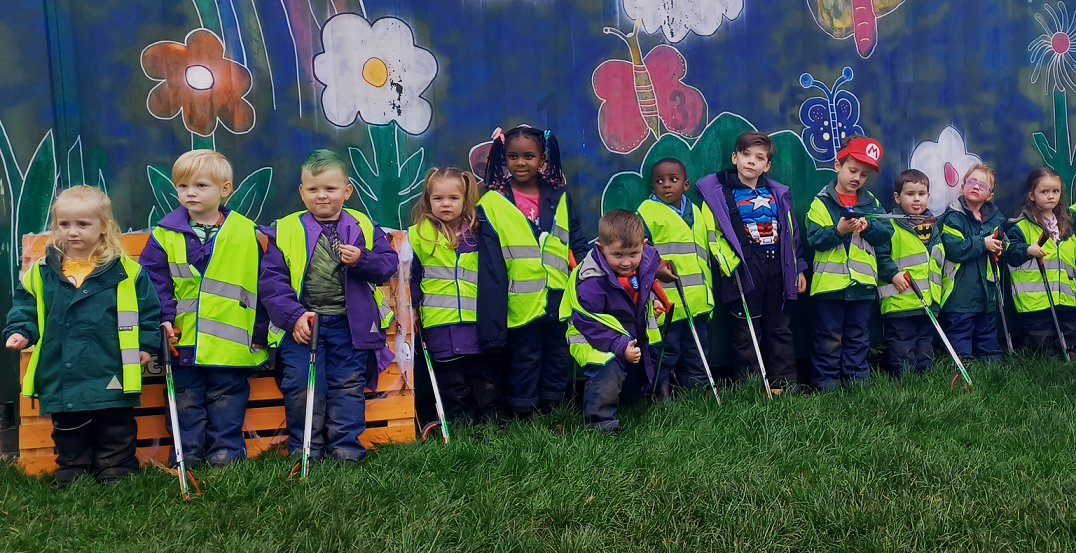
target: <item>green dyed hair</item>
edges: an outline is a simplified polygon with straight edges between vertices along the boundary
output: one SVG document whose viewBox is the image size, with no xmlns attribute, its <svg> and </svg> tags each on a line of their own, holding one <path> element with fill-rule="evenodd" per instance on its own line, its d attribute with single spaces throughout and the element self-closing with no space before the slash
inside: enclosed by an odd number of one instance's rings
<svg viewBox="0 0 1076 553">
<path fill-rule="evenodd" d="M 303 162 L 302 169 L 307 171 L 312 175 L 316 176 L 328 170 L 338 169 L 347 177 L 348 173 L 348 169 L 344 159 L 335 152 L 328 149 L 319 149 L 310 153 Z"/>
</svg>

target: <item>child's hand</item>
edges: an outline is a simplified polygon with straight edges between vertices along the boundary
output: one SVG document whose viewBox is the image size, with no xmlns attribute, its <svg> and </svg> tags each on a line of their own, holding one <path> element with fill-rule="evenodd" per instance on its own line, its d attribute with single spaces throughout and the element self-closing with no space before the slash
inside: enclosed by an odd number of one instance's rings
<svg viewBox="0 0 1076 553">
<path fill-rule="evenodd" d="M 869 221 L 864 218 L 859 218 L 855 220 L 856 222 L 856 227 L 854 232 L 857 234 L 861 234 L 863 232 L 867 229 L 869 225 Z"/>
<path fill-rule="evenodd" d="M 148 365 L 151 361 L 151 355 L 148 353 L 143 351 L 139 351 L 140 365 L 144 366 Z"/>
<path fill-rule="evenodd" d="M 1003 249 L 1003 245 L 1001 241 L 996 238 L 992 236 L 988 236 L 984 238 L 984 245 L 986 250 L 990 253 L 994 255 L 1000 255 Z M 1031 248 L 1029 246 L 1029 253 L 1031 252 Z"/>
<path fill-rule="evenodd" d="M 858 226 L 858 221 L 864 221 L 860 218 L 852 219 L 843 217 L 838 220 L 836 227 L 837 231 L 842 235 L 847 235 L 855 231 Z"/>
<path fill-rule="evenodd" d="M 260 344 L 255 343 L 251 344 L 250 349 L 252 352 L 258 352 L 265 348 L 265 345 L 261 344 Z"/>
<path fill-rule="evenodd" d="M 903 293 L 909 289 L 910 285 L 909 276 L 907 272 L 903 271 L 897 273 L 892 280 L 893 285 L 897 289 L 898 293 Z"/>
<path fill-rule="evenodd" d="M 169 339 L 168 341 L 170 345 L 174 345 L 178 343 L 178 338 L 175 333 L 173 327 L 173 323 L 165 321 L 160 325 L 168 337 Z"/>
<path fill-rule="evenodd" d="M 341 243 L 340 248 L 341 261 L 348 265 L 352 265 L 361 259 L 361 249 L 356 246 Z"/>
<path fill-rule="evenodd" d="M 803 272 L 799 272 L 797 278 L 797 287 L 798 293 L 804 293 L 807 288 L 807 281 Z"/>
<path fill-rule="evenodd" d="M 315 313 L 307 311 L 295 322 L 293 329 L 293 339 L 300 344 L 308 344 L 312 336 L 312 328 L 314 316 Z"/>
<path fill-rule="evenodd" d="M 661 260 L 656 275 L 656 277 L 659 281 L 667 283 L 674 283 L 678 278 L 672 274 L 672 262 L 668 260 Z"/>
<path fill-rule="evenodd" d="M 28 347 L 29 343 L 28 339 L 20 334 L 16 333 L 9 336 L 5 346 L 9 349 L 20 350 L 24 349 Z"/>
<path fill-rule="evenodd" d="M 1028 255 L 1038 259 L 1041 259 L 1045 257 L 1045 253 L 1040 246 L 1036 244 L 1033 244 L 1028 247 L 1027 251 Z"/>
<path fill-rule="evenodd" d="M 632 364 L 635 364 L 641 362 L 641 349 L 636 346 L 637 340 L 633 339 L 629 343 L 624 352 L 624 356 L 625 360 Z"/>
</svg>

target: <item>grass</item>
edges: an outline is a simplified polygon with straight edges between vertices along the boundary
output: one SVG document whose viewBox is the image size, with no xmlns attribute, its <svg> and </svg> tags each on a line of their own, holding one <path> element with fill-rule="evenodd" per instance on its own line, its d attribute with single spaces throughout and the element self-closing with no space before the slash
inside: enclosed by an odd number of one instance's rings
<svg viewBox="0 0 1076 553">
<path fill-rule="evenodd" d="M 356 468 L 329 461 L 314 466 L 306 482 L 285 479 L 291 462 L 271 456 L 220 469 L 198 468 L 205 494 L 184 505 L 174 477 L 153 468 L 109 488 L 84 480 L 57 491 L 48 479 L 25 477 L 13 464 L 0 464 L 0 549 L 7 551 L 566 551 L 1076 551 L 1076 377 L 1073 366 L 1026 356 L 1021 364 L 971 365 L 976 390 L 951 393 L 948 384 L 950 367 L 896 381 L 877 377 L 869 384 L 813 396 L 785 396 L 766 403 L 758 381 L 724 391 L 722 407 L 700 391 L 667 405 L 636 404 L 622 412 L 623 433 L 616 439 L 582 429 L 578 413 L 568 410 L 498 432 L 495 427 L 456 428 L 449 447 L 437 441 L 381 447 Z"/>
</svg>

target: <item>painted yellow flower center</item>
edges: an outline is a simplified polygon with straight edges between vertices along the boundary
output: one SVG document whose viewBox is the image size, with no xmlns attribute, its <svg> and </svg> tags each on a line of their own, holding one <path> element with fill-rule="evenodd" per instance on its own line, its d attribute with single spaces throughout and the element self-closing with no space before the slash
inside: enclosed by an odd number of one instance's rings
<svg viewBox="0 0 1076 553">
<path fill-rule="evenodd" d="M 365 81 L 376 87 L 381 87 L 387 82 L 387 66 L 381 59 L 375 58 L 370 58 L 363 66 L 362 75 Z"/>
</svg>

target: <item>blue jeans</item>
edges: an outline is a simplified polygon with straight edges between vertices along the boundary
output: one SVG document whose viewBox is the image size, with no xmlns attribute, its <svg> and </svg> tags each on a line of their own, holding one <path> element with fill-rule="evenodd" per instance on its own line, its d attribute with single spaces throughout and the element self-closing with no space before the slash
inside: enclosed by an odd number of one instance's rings
<svg viewBox="0 0 1076 553">
<path fill-rule="evenodd" d="M 221 368 L 175 367 L 173 372 L 178 418 L 185 461 L 191 464 L 205 460 L 214 465 L 224 465 L 247 457 L 243 427 L 250 389 L 247 371 Z M 174 436 L 170 417 L 166 416 L 166 429 Z M 175 464 L 175 448 L 170 452 L 170 463 Z"/>
<path fill-rule="evenodd" d="M 894 377 L 900 377 L 906 367 L 911 367 L 920 373 L 924 373 L 932 366 L 933 356 L 933 343 L 935 328 L 926 314 L 908 317 L 893 317 L 883 318 L 883 336 L 889 348 L 888 365 L 890 374 Z"/>
<path fill-rule="evenodd" d="M 632 400 L 642 398 L 648 387 L 648 379 L 641 364 L 629 364 L 615 357 L 604 365 L 587 364 L 584 368 L 587 379 L 585 384 L 583 396 L 583 412 L 585 425 L 608 431 L 619 430 L 619 421 L 616 416 L 620 401 Z"/>
<path fill-rule="evenodd" d="M 570 359 L 566 336 L 567 324 L 546 315 L 521 327 L 508 330 L 507 347 L 508 381 L 505 395 L 508 408 L 521 415 L 529 414 L 538 404 L 551 405 L 563 401 L 568 386 L 567 382 Z"/>
<path fill-rule="evenodd" d="M 311 458 L 317 460 L 329 455 L 342 460 L 358 461 L 365 457 L 366 450 L 357 438 L 366 429 L 364 392 L 367 363 L 374 359 L 375 351 L 354 349 L 346 315 L 324 316 L 320 317 L 320 330 L 316 364 L 313 418 L 311 438 Z M 284 365 L 281 385 L 288 430 L 288 450 L 292 453 L 301 452 L 304 438 L 310 346 L 296 343 L 290 333 L 286 333 L 280 348 L 280 356 Z"/>
<path fill-rule="evenodd" d="M 867 360 L 870 346 L 869 332 L 867 327 L 870 317 L 873 300 L 823 300 L 815 299 L 815 333 L 812 357 L 814 387 L 820 390 L 825 390 L 843 382 L 868 379 L 870 374 Z"/>
<path fill-rule="evenodd" d="M 664 354 L 658 373 L 655 389 L 660 390 L 664 384 L 670 381 L 670 375 L 674 376 L 677 383 L 684 388 L 690 389 L 697 385 L 708 386 L 708 380 L 703 363 L 686 318 L 669 324 L 664 343 Z M 704 352 L 708 352 L 708 336 L 706 316 L 697 316 L 693 318 Z M 662 352 L 662 343 L 649 345 L 650 360 L 656 365 Z"/>
<path fill-rule="evenodd" d="M 1002 350 L 999 343 L 995 317 L 995 313 L 958 313 L 942 312 L 940 321 L 946 334 L 959 357 L 963 360 L 978 358 L 990 360 L 999 360 L 1002 356 Z"/>
</svg>

